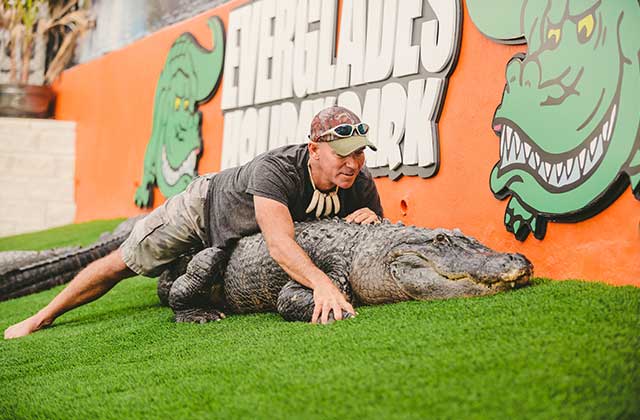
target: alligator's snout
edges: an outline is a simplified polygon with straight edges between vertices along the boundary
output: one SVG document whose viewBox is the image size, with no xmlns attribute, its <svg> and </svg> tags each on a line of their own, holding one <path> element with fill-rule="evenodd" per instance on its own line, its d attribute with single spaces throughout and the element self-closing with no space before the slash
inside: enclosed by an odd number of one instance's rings
<svg viewBox="0 0 640 420">
<path fill-rule="evenodd" d="M 488 258 L 482 266 L 470 273 L 470 278 L 478 283 L 484 284 L 492 288 L 499 290 L 503 290 L 523 286 L 528 284 L 533 273 L 533 266 L 529 260 L 521 254 L 517 253 L 509 253 L 505 254 L 498 254 Z"/>
<path fill-rule="evenodd" d="M 406 239 L 390 255 L 389 274 L 395 284 L 409 299 L 431 299 L 486 295 L 527 285 L 533 273 L 533 266 L 527 258 L 518 253 L 499 253 L 485 246 L 476 240 L 455 231 L 438 230 L 431 232 L 425 232 L 422 239 L 415 234 L 416 238 Z"/>
</svg>

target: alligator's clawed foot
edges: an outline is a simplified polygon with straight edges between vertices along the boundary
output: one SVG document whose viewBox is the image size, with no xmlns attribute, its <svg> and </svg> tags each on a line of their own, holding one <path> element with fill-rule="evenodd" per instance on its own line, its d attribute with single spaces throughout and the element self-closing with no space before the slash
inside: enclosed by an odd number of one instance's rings
<svg viewBox="0 0 640 420">
<path fill-rule="evenodd" d="M 140 208 L 151 207 L 152 203 L 152 197 L 149 184 L 143 181 L 143 183 L 137 188 L 134 199 L 135 204 Z"/>
<path fill-rule="evenodd" d="M 537 216 L 523 207 L 519 200 L 513 196 L 509 202 L 506 210 L 504 222 L 507 230 L 515 235 L 516 239 L 523 241 L 526 239 L 531 231 L 537 239 L 542 239 L 546 232 L 546 221 L 542 218 Z"/>
<path fill-rule="evenodd" d="M 180 310 L 175 312 L 175 321 L 180 323 L 181 322 L 185 322 L 198 323 L 202 324 L 213 321 L 219 321 L 226 317 L 225 316 L 224 313 L 212 308 L 193 308 L 195 309 Z"/>
</svg>

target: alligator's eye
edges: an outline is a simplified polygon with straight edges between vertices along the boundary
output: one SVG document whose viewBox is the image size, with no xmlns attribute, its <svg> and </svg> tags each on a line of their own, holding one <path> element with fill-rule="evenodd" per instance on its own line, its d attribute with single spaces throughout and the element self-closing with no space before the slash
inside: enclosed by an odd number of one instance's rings
<svg viewBox="0 0 640 420">
<path fill-rule="evenodd" d="M 595 25 L 595 19 L 593 13 L 591 13 L 579 19 L 577 26 L 578 38 L 581 43 L 584 43 L 588 41 L 593 33 Z"/>
<path fill-rule="evenodd" d="M 190 100 L 186 99 L 183 102 L 183 106 L 184 110 L 187 110 L 189 107 L 190 102 L 188 101 Z"/>
<path fill-rule="evenodd" d="M 561 33 L 561 29 L 559 28 L 550 28 L 547 32 L 547 42 L 549 43 L 550 47 L 551 48 L 555 48 L 558 44 L 560 41 Z"/>
<path fill-rule="evenodd" d="M 174 103 L 174 109 L 177 111 L 179 108 L 181 103 L 181 99 L 180 97 L 176 97 Z"/>
<path fill-rule="evenodd" d="M 436 240 L 440 242 L 444 241 L 445 239 L 445 235 L 440 233 L 436 235 Z"/>
</svg>

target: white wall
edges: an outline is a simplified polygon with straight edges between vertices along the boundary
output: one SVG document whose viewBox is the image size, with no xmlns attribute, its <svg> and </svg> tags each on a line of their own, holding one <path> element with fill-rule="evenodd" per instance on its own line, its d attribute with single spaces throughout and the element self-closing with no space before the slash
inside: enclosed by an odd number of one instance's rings
<svg viewBox="0 0 640 420">
<path fill-rule="evenodd" d="M 0 118 L 0 237 L 39 230 L 71 223 L 75 216 L 74 181 L 76 124 L 72 122 L 40 119 Z"/>
</svg>

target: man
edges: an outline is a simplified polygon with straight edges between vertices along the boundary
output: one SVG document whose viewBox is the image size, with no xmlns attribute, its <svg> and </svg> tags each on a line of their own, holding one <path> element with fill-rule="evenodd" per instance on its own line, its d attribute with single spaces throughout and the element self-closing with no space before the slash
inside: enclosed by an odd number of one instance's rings
<svg viewBox="0 0 640 420">
<path fill-rule="evenodd" d="M 188 252 L 192 253 L 206 247 L 213 247 L 226 251 L 239 239 L 260 230 L 263 234 L 271 256 L 293 279 L 314 291 L 314 310 L 312 322 L 328 323 L 331 311 L 336 320 L 341 320 L 343 311 L 355 315 L 353 308 L 324 272 L 317 268 L 295 240 L 293 222 L 332 216 L 346 217 L 346 221 L 363 224 L 377 223 L 383 214 L 378 193 L 371 176 L 364 166 L 364 147 L 376 148 L 367 139 L 368 126 L 349 110 L 338 106 L 325 109 L 312 119 L 308 144 L 285 146 L 259 156 L 245 165 L 195 179 L 184 192 L 171 198 L 136 224 L 127 240 L 113 253 L 90 264 L 75 277 L 64 290 L 37 314 L 8 328 L 4 333 L 5 339 L 21 337 L 50 325 L 57 317 L 74 308 L 92 301 L 105 294 L 122 279 L 136 275 L 156 276 L 178 257 Z"/>
</svg>

